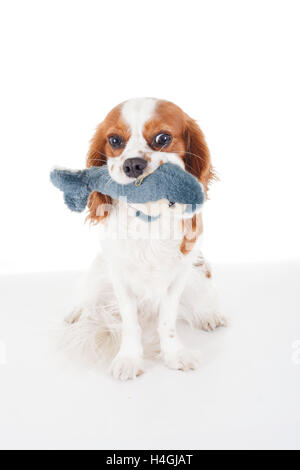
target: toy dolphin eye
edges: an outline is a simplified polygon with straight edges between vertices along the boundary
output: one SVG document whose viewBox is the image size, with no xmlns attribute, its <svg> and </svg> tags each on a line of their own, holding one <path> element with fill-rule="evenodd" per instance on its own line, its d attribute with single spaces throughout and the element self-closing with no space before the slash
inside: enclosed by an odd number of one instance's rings
<svg viewBox="0 0 300 470">
<path fill-rule="evenodd" d="M 111 135 L 108 139 L 110 144 L 112 148 L 119 148 L 123 147 L 124 143 L 124 142 L 121 136 L 115 135 Z"/>
<path fill-rule="evenodd" d="M 161 133 L 157 135 L 153 138 L 152 145 L 155 147 L 163 148 L 169 145 L 172 141 L 172 136 L 169 134 L 165 133 Z"/>
</svg>

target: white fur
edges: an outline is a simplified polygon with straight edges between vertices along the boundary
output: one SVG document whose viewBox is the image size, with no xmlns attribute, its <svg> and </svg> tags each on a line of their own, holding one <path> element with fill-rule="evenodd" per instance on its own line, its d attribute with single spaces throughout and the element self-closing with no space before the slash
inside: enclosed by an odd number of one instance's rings
<svg viewBox="0 0 300 470">
<path fill-rule="evenodd" d="M 179 318 L 192 325 L 209 331 L 226 324 L 225 319 L 220 315 L 216 292 L 212 279 L 207 277 L 207 265 L 194 266 L 194 262 L 198 259 L 200 240 L 197 247 L 188 255 L 182 255 L 179 249 L 181 238 L 170 239 L 158 230 L 159 221 L 148 224 L 132 215 L 127 215 L 127 227 L 126 234 L 120 234 L 121 239 L 113 239 L 112 234 L 116 234 L 120 216 L 116 211 L 127 211 L 125 206 L 115 207 L 101 230 L 103 254 L 97 258 L 88 275 L 83 297 L 67 322 L 73 323 L 68 329 L 68 340 L 71 346 L 78 344 L 91 351 L 97 360 L 101 358 L 110 360 L 114 357 L 110 370 L 113 376 L 122 380 L 133 378 L 141 374 L 143 370 L 143 357 L 156 355 L 160 352 L 165 363 L 169 368 L 186 370 L 195 369 L 199 363 L 199 353 L 187 350 L 182 344 L 176 332 L 176 323 Z M 141 326 L 143 330 L 144 337 L 142 342 Z M 153 328 L 160 334 L 158 339 Z M 181 220 L 175 218 L 175 224 Z M 160 238 L 155 236 L 160 233 Z"/>
<path fill-rule="evenodd" d="M 101 225 L 101 234 L 103 254 L 97 258 L 88 275 L 84 294 L 78 306 L 66 320 L 72 325 L 68 330 L 68 343 L 92 347 L 97 356 L 114 356 L 111 366 L 111 372 L 114 377 L 123 380 L 134 378 L 143 372 L 143 358 L 148 349 L 145 329 L 158 332 L 159 342 L 151 332 L 150 346 L 153 346 L 151 353 L 159 351 L 166 365 L 174 369 L 188 370 L 196 368 L 199 363 L 199 354 L 185 348 L 177 334 L 176 324 L 178 319 L 183 319 L 191 324 L 208 330 L 225 324 L 225 320 L 220 316 L 218 303 L 212 279 L 207 276 L 207 266 L 204 262 L 197 266 L 193 266 L 199 255 L 199 246 L 195 247 L 189 255 L 181 255 L 180 248 L 182 237 L 182 224 L 177 212 L 165 205 L 158 220 L 149 224 L 135 217 L 135 213 L 122 201 L 115 201 L 110 216 Z M 151 118 L 157 102 L 151 98 L 131 100 L 123 105 L 122 113 L 131 130 L 131 137 L 120 157 L 113 159 L 116 169 L 116 159 L 120 162 L 129 157 L 134 157 L 149 150 L 142 133 L 144 123 Z M 152 171 L 162 158 L 182 164 L 181 159 L 174 154 L 151 151 Z M 119 182 L 125 182 L 126 175 L 120 176 L 121 172 L 117 171 L 118 179 L 111 170 L 111 176 Z M 144 208 L 147 213 L 151 212 L 151 204 Z"/>
<path fill-rule="evenodd" d="M 158 101 L 156 98 L 137 98 L 126 101 L 122 106 L 122 116 L 125 121 L 129 126 L 131 131 L 131 135 L 136 138 L 140 139 L 142 135 L 144 124 L 151 119 L 157 105 Z"/>
</svg>

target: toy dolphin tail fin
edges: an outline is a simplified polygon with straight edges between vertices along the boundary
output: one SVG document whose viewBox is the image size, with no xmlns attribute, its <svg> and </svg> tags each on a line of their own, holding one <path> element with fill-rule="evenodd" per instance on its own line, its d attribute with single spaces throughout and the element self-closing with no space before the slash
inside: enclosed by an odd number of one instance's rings
<svg viewBox="0 0 300 470">
<path fill-rule="evenodd" d="M 81 186 L 86 183 L 87 185 L 87 170 L 70 170 L 57 167 L 51 171 L 50 176 L 51 181 L 55 187 L 63 191 L 76 190 L 80 189 Z"/>
<path fill-rule="evenodd" d="M 88 186 L 88 179 L 87 170 L 70 171 L 65 169 L 56 168 L 51 171 L 50 177 L 52 184 L 59 189 L 64 192 L 64 199 L 66 204 L 71 211 L 81 212 L 84 210 L 87 204 L 88 198 L 91 191 Z"/>
</svg>

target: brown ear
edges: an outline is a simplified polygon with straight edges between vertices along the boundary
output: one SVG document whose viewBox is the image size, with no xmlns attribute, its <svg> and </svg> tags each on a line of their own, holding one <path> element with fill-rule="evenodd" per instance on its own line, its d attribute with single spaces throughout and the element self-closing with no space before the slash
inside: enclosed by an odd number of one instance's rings
<svg viewBox="0 0 300 470">
<path fill-rule="evenodd" d="M 184 136 L 186 147 L 186 152 L 184 160 L 186 166 L 186 170 L 193 174 L 203 185 L 206 192 L 208 191 L 209 184 L 215 177 L 211 162 L 210 155 L 204 136 L 196 121 L 187 116 L 186 115 L 186 120 Z"/>
<path fill-rule="evenodd" d="M 110 197 L 101 193 L 97 192 L 93 192 L 89 198 L 88 204 L 89 214 L 87 218 L 92 223 L 96 224 L 100 222 L 109 215 L 109 208 L 112 202 Z M 105 140 L 105 136 L 103 130 L 104 126 L 102 122 L 98 127 L 93 138 L 92 137 L 90 148 L 87 157 L 87 167 L 96 166 L 101 166 L 107 163 L 106 157 L 104 152 Z"/>
</svg>

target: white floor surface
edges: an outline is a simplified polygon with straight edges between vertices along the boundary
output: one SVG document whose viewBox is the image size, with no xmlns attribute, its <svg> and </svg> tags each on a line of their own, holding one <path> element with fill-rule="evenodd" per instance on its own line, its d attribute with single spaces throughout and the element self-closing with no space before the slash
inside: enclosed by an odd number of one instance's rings
<svg viewBox="0 0 300 470">
<path fill-rule="evenodd" d="M 158 362 L 149 367 L 145 374 L 134 381 L 124 383 L 116 382 L 101 370 L 80 368 L 55 349 L 52 328 L 59 318 L 63 318 L 65 306 L 80 273 L 25 274 L 0 278 L 0 447 L 8 449 L 221 449 L 300 448 L 300 262 L 226 266 L 216 265 L 214 269 L 224 313 L 231 318 L 231 326 L 212 333 L 192 331 L 187 327 L 180 328 L 185 343 L 202 350 L 203 362 L 199 370 L 187 373 L 171 371 Z"/>
</svg>

